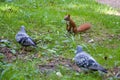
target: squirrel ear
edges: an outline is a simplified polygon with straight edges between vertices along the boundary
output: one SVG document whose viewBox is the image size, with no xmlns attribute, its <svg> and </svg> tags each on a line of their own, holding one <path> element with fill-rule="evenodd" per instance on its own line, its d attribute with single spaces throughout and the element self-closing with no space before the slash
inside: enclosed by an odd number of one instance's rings
<svg viewBox="0 0 120 80">
<path fill-rule="evenodd" d="M 70 17 L 70 14 L 68 14 L 68 17 Z"/>
</svg>

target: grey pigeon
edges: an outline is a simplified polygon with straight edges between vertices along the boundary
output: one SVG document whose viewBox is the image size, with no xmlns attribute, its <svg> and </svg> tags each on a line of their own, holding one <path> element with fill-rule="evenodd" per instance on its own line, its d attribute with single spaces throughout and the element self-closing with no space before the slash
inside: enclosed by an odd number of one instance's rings
<svg viewBox="0 0 120 80">
<path fill-rule="evenodd" d="M 20 30 L 16 35 L 15 37 L 17 42 L 18 42 L 23 46 L 34 46 L 35 48 L 36 44 L 29 36 L 29 34 L 28 36 L 25 30 L 25 27 L 23 26 L 21 26 Z"/>
<path fill-rule="evenodd" d="M 82 46 L 77 46 L 77 50 L 76 55 L 74 58 L 76 65 L 80 68 L 84 70 L 89 70 L 96 71 L 100 71 L 106 73 L 107 73 L 107 70 L 105 69 L 98 63 L 96 61 L 93 57 L 84 51 L 82 50 Z"/>
</svg>

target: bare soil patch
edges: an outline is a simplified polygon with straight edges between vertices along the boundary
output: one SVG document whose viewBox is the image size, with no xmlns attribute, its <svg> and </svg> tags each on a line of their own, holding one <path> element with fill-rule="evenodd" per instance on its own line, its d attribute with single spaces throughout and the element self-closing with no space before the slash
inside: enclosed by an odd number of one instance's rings
<svg viewBox="0 0 120 80">
<path fill-rule="evenodd" d="M 53 71 L 57 69 L 57 67 L 61 65 L 62 66 L 66 67 L 68 69 L 79 72 L 81 71 L 79 67 L 77 67 L 77 65 L 71 60 L 73 59 L 68 59 L 60 56 L 58 57 L 54 57 L 50 59 L 48 59 L 46 64 L 41 65 L 40 63 L 39 68 L 42 72 L 52 70 Z"/>
<path fill-rule="evenodd" d="M 97 0 L 97 2 L 104 4 L 110 5 L 111 6 L 115 8 L 120 8 L 120 0 Z"/>
<path fill-rule="evenodd" d="M 8 62 L 12 62 L 15 57 L 16 56 L 12 54 L 14 53 L 12 53 L 10 48 L 6 47 L 0 47 L 0 54 L 1 52 L 4 56 L 3 60 Z"/>
<path fill-rule="evenodd" d="M 109 71 L 105 77 L 104 78 L 105 80 L 108 79 L 112 79 L 113 77 L 113 80 L 116 79 L 114 80 L 119 79 L 120 79 L 120 67 L 115 67 L 110 69 L 109 70 Z"/>
</svg>

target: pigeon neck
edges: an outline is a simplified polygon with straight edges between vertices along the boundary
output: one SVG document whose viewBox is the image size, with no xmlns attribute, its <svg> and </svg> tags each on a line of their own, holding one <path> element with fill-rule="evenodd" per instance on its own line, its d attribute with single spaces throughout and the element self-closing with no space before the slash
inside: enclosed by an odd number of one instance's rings
<svg viewBox="0 0 120 80">
<path fill-rule="evenodd" d="M 77 54 L 83 52 L 82 49 L 80 52 L 79 50 L 75 53 Z"/>
<path fill-rule="evenodd" d="M 26 32 L 24 28 L 25 27 L 21 27 L 20 31 L 22 32 Z"/>
<path fill-rule="evenodd" d="M 79 53 L 83 52 L 82 47 L 83 46 L 79 46 L 78 45 L 76 54 Z"/>
</svg>

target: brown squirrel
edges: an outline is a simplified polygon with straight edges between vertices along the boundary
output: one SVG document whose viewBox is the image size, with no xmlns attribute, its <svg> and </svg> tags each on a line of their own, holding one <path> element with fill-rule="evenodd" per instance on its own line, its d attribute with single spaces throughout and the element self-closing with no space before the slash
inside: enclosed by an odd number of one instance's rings
<svg viewBox="0 0 120 80">
<path fill-rule="evenodd" d="M 78 27 L 77 28 L 75 22 L 71 19 L 69 14 L 65 16 L 64 19 L 66 22 L 66 30 L 69 32 L 77 33 L 80 32 L 84 32 L 89 29 L 91 28 L 91 24 L 87 23 L 83 24 Z"/>
</svg>

